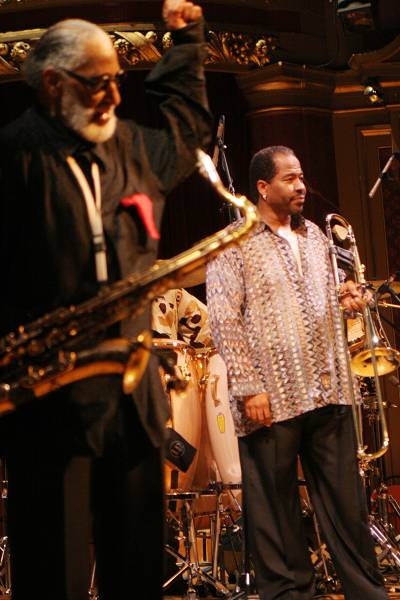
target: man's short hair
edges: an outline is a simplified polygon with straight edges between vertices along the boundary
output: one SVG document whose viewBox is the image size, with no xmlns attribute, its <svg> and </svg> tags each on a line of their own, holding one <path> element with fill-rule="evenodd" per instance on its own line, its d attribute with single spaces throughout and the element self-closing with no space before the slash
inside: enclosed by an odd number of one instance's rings
<svg viewBox="0 0 400 600">
<path fill-rule="evenodd" d="M 23 72 L 25 80 L 34 90 L 38 91 L 41 87 L 43 71 L 49 66 L 74 70 L 81 65 L 85 58 L 85 46 L 87 41 L 97 35 L 107 35 L 101 28 L 91 22 L 79 19 L 65 19 L 53 25 L 47 29 L 28 56 L 23 66 Z"/>
<path fill-rule="evenodd" d="M 259 196 L 257 188 L 257 181 L 261 179 L 270 182 L 276 174 L 277 171 L 274 158 L 276 154 L 295 155 L 293 149 L 282 145 L 264 147 L 254 155 L 250 163 L 249 172 L 250 192 L 250 196 L 253 202 L 257 205 Z"/>
</svg>

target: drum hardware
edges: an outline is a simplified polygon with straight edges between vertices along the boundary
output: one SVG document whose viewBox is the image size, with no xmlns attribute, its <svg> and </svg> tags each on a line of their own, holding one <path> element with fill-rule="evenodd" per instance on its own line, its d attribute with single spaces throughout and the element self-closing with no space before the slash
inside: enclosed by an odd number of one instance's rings
<svg viewBox="0 0 400 600">
<path fill-rule="evenodd" d="M 8 536 L 3 536 L 0 540 L 0 593 L 2 594 L 2 598 L 11 597 L 11 574 L 10 553 L 8 540 Z"/>
<path fill-rule="evenodd" d="M 383 299 L 388 297 L 392 299 L 396 300 L 397 304 L 396 306 L 400 305 L 400 284 L 399 279 L 400 275 L 400 271 L 396 271 L 395 273 L 391 274 L 387 280 L 371 280 L 370 284 L 371 283 L 375 289 L 375 292 L 378 298 Z"/>
<path fill-rule="evenodd" d="M 246 573 L 248 582 L 246 586 L 240 586 L 238 575 L 233 591 L 230 584 L 228 587 L 221 563 L 221 537 L 229 538 L 240 535 L 240 553 L 242 548 L 242 529 L 231 517 L 230 511 L 223 505 L 222 496 L 229 490 L 229 486 L 222 484 L 211 484 L 208 489 L 185 492 L 173 492 L 166 495 L 169 501 L 184 500 L 178 519 L 176 513 L 168 514 L 174 527 L 179 530 L 178 540 L 184 543 L 184 553 L 177 551 L 168 543 L 165 547 L 166 552 L 175 559 L 178 569 L 163 585 L 163 589 L 168 589 L 180 576 L 187 580 L 187 591 L 184 599 L 198 599 L 196 588 L 201 585 L 214 588 L 217 593 L 232 600 L 238 600 L 247 598 L 250 587 L 250 575 Z M 193 513 L 192 502 L 202 496 L 213 496 L 216 501 L 216 509 L 214 513 L 209 513 L 211 524 L 209 530 L 197 530 L 195 526 L 195 520 L 199 513 Z M 211 561 L 204 559 L 208 558 L 205 546 L 207 541 L 211 541 Z M 199 557 L 198 544 L 199 539 L 202 545 L 202 557 Z M 241 565 L 237 562 L 238 572 Z M 236 553 L 239 549 L 233 548 Z M 238 489 L 236 483 L 234 489 Z"/>
<path fill-rule="evenodd" d="M 8 489 L 7 467 L 5 462 L 0 460 L 0 467 L 2 478 L 0 483 L 1 489 L 0 497 L 1 495 L 2 520 L 3 526 L 2 537 L 0 537 L 0 593 L 2 594 L 2 598 L 11 597 L 11 568 L 9 543 L 7 533 L 7 511 Z"/>
<path fill-rule="evenodd" d="M 359 383 L 361 395 L 361 401 L 363 409 L 363 414 L 368 424 L 376 446 L 380 444 L 378 440 L 380 434 L 378 422 L 379 420 L 379 407 L 376 396 L 373 378 L 360 378 Z M 390 400 L 385 399 L 383 403 L 384 408 L 395 408 L 398 406 Z M 390 379 L 395 376 L 389 376 Z"/>
<path fill-rule="evenodd" d="M 400 307 L 400 305 L 398 304 L 390 303 L 383 299 L 379 299 L 377 303 L 379 307 L 386 308 L 392 308 L 399 309 Z"/>
<path fill-rule="evenodd" d="M 209 485 L 210 489 L 214 489 L 216 494 L 216 511 L 211 520 L 212 550 L 213 550 L 212 561 L 212 573 L 213 577 L 217 577 L 225 572 L 223 561 L 222 544 L 223 535 L 229 538 L 235 559 L 237 569 L 237 573 L 234 592 L 231 598 L 237 600 L 248 597 L 251 585 L 251 577 L 249 565 L 249 560 L 246 554 L 245 540 L 242 529 L 232 517 L 232 506 L 228 507 L 224 506 L 223 499 L 224 494 L 230 493 L 235 511 L 238 507 L 241 513 L 241 507 L 236 498 L 231 492 L 235 490 L 241 490 L 241 484 L 225 484 L 222 482 L 216 482 Z M 239 548 L 234 548 L 233 536 L 239 537 Z M 236 558 L 239 553 L 239 560 Z"/>
<path fill-rule="evenodd" d="M 315 536 L 309 543 L 310 558 L 314 570 L 317 589 L 319 593 L 333 593 L 338 592 L 341 586 L 337 577 L 328 551 L 326 545 L 322 539 L 319 525 L 316 514 L 311 502 L 307 487 L 306 482 L 303 478 L 298 478 L 298 486 L 302 488 L 303 492 L 300 496 L 301 508 L 302 516 L 311 520 L 312 526 L 312 531 Z"/>
<path fill-rule="evenodd" d="M 224 523 L 224 519 L 231 516 L 231 511 L 226 508 L 223 503 L 223 495 L 229 490 L 242 488 L 236 484 L 231 485 L 220 482 L 214 482 L 209 485 L 208 489 L 203 491 L 201 495 L 215 495 L 216 501 L 216 508 L 214 514 L 211 515 L 211 522 L 210 526 L 212 555 L 212 575 L 215 579 L 218 578 L 219 560 L 219 555 L 221 548 L 221 535 L 224 525 L 226 526 L 226 522 Z M 233 520 L 230 521 L 231 528 L 233 524 Z M 237 533 L 241 528 L 237 526 Z M 236 500 L 233 495 L 236 504 L 238 504 Z"/>
<path fill-rule="evenodd" d="M 165 446 L 165 456 L 166 460 L 183 472 L 187 472 L 193 461 L 197 451 L 187 440 L 171 427 L 166 427 Z M 171 489 L 176 489 L 177 483 L 171 477 Z"/>
<path fill-rule="evenodd" d="M 96 561 L 94 560 L 92 569 L 91 571 L 89 588 L 88 592 L 88 596 L 90 600 L 100 600 L 97 589 L 96 576 Z"/>
<path fill-rule="evenodd" d="M 195 600 L 199 597 L 196 590 L 197 585 L 202 584 L 211 587 L 220 595 L 232 599 L 231 591 L 221 582 L 216 578 L 210 575 L 200 566 L 197 548 L 196 530 L 195 530 L 192 507 L 192 501 L 200 497 L 201 492 L 197 491 L 190 491 L 186 492 L 171 492 L 166 495 L 168 500 L 174 501 L 178 500 L 182 501 L 180 513 L 180 524 L 182 531 L 182 537 L 184 545 L 184 554 L 181 554 L 168 544 L 165 547 L 166 552 L 176 559 L 178 571 L 162 584 L 165 591 L 177 578 L 185 576 L 187 583 L 187 590 L 185 596 L 185 600 Z"/>
<path fill-rule="evenodd" d="M 379 565 L 382 568 L 389 567 L 394 568 L 398 571 L 400 571 L 400 551 L 397 543 L 395 539 L 394 540 L 388 531 L 387 526 L 379 516 L 369 514 L 369 522 L 370 532 L 375 542 L 376 557 Z"/>
</svg>

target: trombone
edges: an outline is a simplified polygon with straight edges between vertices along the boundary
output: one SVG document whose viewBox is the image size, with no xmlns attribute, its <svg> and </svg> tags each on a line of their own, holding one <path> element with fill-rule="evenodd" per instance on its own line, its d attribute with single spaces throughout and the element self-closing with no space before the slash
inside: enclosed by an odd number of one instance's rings
<svg viewBox="0 0 400 600">
<path fill-rule="evenodd" d="M 372 315 L 370 306 L 366 304 L 363 309 L 361 318 L 365 328 L 365 335 L 361 342 L 348 346 L 347 357 L 347 367 L 357 445 L 357 454 L 361 464 L 366 465 L 371 461 L 379 458 L 385 454 L 389 446 L 389 437 L 382 393 L 379 377 L 384 374 L 390 373 L 399 366 L 400 353 L 390 347 L 378 318 L 381 335 L 378 334 Z M 330 256 L 333 269 L 333 274 L 338 296 L 341 284 L 339 264 L 344 266 L 346 271 L 350 271 L 355 282 L 365 289 L 367 285 L 365 278 L 365 266 L 361 263 L 352 227 L 350 223 L 340 215 L 333 213 L 326 216 L 326 232 L 328 239 Z M 356 397 L 353 374 L 364 377 L 374 377 L 381 436 L 381 446 L 370 453 L 364 442 L 363 435 L 361 404 Z M 341 308 L 341 319 L 343 335 L 347 339 L 345 319 Z"/>
</svg>

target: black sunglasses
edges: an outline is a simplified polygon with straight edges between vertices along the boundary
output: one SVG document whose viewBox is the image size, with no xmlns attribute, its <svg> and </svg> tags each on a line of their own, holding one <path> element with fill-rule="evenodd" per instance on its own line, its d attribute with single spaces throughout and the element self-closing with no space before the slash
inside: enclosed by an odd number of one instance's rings
<svg viewBox="0 0 400 600">
<path fill-rule="evenodd" d="M 61 70 L 65 72 L 69 76 L 73 78 L 78 81 L 84 85 L 89 89 L 91 93 L 97 93 L 106 90 L 113 81 L 119 88 L 121 86 L 126 77 L 126 73 L 121 69 L 116 75 L 105 75 L 90 77 L 86 77 L 75 72 L 67 69 L 62 68 Z"/>
</svg>

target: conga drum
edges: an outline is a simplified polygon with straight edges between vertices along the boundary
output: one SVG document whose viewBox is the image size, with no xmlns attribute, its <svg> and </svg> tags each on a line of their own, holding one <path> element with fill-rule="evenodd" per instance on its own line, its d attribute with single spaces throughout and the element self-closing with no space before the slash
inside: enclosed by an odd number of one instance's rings
<svg viewBox="0 0 400 600">
<path fill-rule="evenodd" d="M 241 471 L 237 437 L 236 437 L 232 415 L 230 410 L 226 367 L 222 358 L 215 349 L 211 349 L 203 355 L 206 362 L 205 375 L 206 379 L 205 402 L 205 416 L 212 450 L 218 469 L 222 483 L 229 485 L 241 484 Z"/>
<path fill-rule="evenodd" d="M 241 471 L 237 438 L 235 434 L 232 416 L 230 411 L 226 367 L 221 357 L 214 348 L 205 348 L 196 351 L 196 358 L 198 373 L 202 414 L 202 431 L 198 462 L 193 482 L 194 489 L 206 491 L 210 489 L 223 489 L 223 495 L 222 500 L 224 508 L 236 516 L 241 510 Z M 198 527 L 206 529 L 209 524 L 209 518 L 216 512 L 216 494 L 209 496 L 203 494 L 194 504 L 194 510 Z"/>
<path fill-rule="evenodd" d="M 176 364 L 175 368 L 179 377 L 186 382 L 186 388 L 182 391 L 178 391 L 168 388 L 169 374 L 161 367 L 161 375 L 164 387 L 168 395 L 171 416 L 166 425 L 167 429 L 167 440 L 165 468 L 165 488 L 167 493 L 176 490 L 190 491 L 197 464 L 201 432 L 201 407 L 198 395 L 198 380 L 194 352 L 190 346 L 183 341 L 173 340 L 166 338 L 152 340 L 154 348 L 160 351 L 168 351 L 176 355 Z"/>
</svg>

